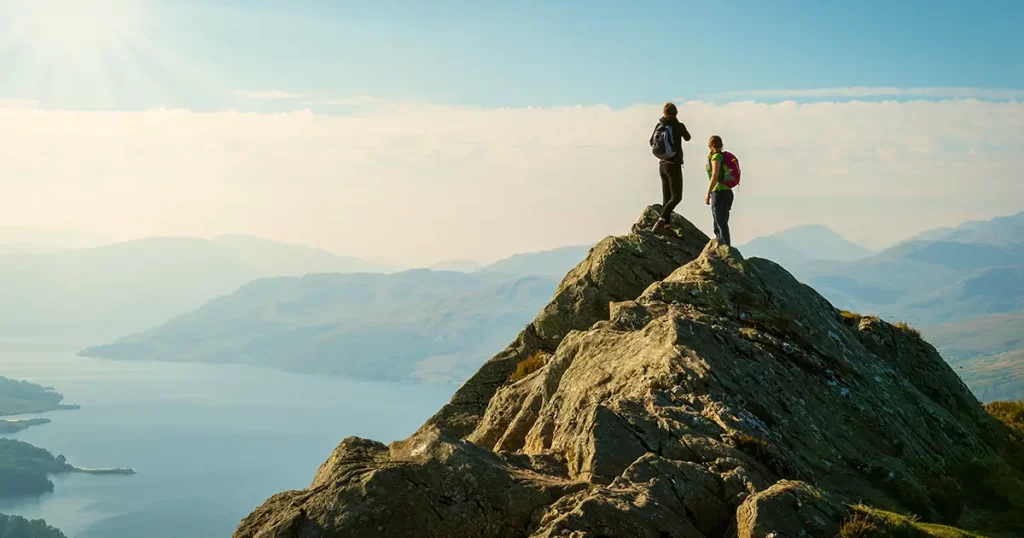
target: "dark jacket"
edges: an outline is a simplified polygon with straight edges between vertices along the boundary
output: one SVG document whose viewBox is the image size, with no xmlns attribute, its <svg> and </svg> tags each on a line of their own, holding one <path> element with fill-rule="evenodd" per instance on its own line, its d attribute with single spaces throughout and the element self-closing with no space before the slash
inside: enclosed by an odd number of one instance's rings
<svg viewBox="0 0 1024 538">
<path fill-rule="evenodd" d="M 673 138 L 673 147 L 677 148 L 676 154 L 669 159 L 664 159 L 659 162 L 683 165 L 683 159 L 682 142 L 691 140 L 691 136 L 683 123 L 676 118 L 662 117 L 659 121 L 660 124 L 664 124 L 671 127 Z M 654 140 L 652 132 L 650 143 L 653 145 Z"/>
</svg>

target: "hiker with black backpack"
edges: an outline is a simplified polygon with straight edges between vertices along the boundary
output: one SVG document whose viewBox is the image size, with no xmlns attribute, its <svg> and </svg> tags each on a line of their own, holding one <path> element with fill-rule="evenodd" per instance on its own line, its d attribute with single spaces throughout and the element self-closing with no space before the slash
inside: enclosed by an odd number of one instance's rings
<svg viewBox="0 0 1024 538">
<path fill-rule="evenodd" d="M 684 141 L 690 141 L 691 137 L 684 124 L 679 121 L 677 117 L 678 113 L 677 106 L 670 102 L 663 106 L 663 116 L 656 125 L 650 140 L 653 154 L 659 159 L 659 171 L 662 183 L 663 205 L 660 217 L 650 231 L 657 233 L 667 231 L 673 210 L 681 202 L 683 190 L 683 178 L 682 174 L 683 158 L 683 152 L 682 145 Z"/>
<path fill-rule="evenodd" d="M 715 235 L 719 242 L 726 245 L 731 245 L 731 239 L 729 225 L 729 218 L 734 199 L 733 189 L 740 183 L 740 170 L 738 158 L 730 152 L 723 150 L 723 142 L 721 136 L 715 135 L 708 140 L 709 153 L 706 168 L 710 182 L 704 203 L 711 206 Z"/>
</svg>

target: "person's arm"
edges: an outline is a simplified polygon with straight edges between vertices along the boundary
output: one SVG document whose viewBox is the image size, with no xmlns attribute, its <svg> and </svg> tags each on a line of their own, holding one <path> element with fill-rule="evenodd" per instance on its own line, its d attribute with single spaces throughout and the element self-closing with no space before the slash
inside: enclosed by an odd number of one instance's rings
<svg viewBox="0 0 1024 538">
<path fill-rule="evenodd" d="M 710 205 L 710 196 L 719 182 L 719 175 L 721 168 L 721 159 L 713 158 L 711 161 L 711 178 L 705 200 L 706 205 Z"/>
<path fill-rule="evenodd" d="M 691 136 L 686 127 L 681 121 L 679 125 L 681 128 L 681 135 L 683 140 L 687 142 L 691 140 Z"/>
</svg>

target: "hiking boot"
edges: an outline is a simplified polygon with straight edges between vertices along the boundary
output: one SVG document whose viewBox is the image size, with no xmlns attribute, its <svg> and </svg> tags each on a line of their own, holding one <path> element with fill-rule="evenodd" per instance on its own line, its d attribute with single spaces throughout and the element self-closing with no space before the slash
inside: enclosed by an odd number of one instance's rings
<svg viewBox="0 0 1024 538">
<path fill-rule="evenodd" d="M 659 219 L 651 229 L 651 232 L 657 235 L 679 239 L 683 238 L 671 228 L 666 221 Z"/>
</svg>

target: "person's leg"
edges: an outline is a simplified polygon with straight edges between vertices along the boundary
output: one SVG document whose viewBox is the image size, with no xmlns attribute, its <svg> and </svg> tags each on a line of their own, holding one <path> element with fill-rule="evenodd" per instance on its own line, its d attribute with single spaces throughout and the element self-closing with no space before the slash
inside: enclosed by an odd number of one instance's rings
<svg viewBox="0 0 1024 538">
<path fill-rule="evenodd" d="M 721 234 L 719 209 L 718 192 L 711 192 L 711 208 L 713 223 L 713 230 L 715 238 L 721 242 L 722 238 Z"/>
<path fill-rule="evenodd" d="M 660 232 L 667 224 L 671 220 L 666 216 L 671 212 L 673 191 L 672 186 L 673 182 L 672 165 L 668 163 L 660 163 L 659 168 L 659 173 L 661 180 L 663 197 L 662 210 L 657 221 L 656 221 L 650 231 Z M 665 208 L 669 208 L 667 213 Z"/>
<path fill-rule="evenodd" d="M 734 193 L 731 189 L 725 192 L 727 198 L 727 202 L 725 208 L 724 228 L 723 235 L 726 241 L 726 244 L 731 246 L 731 231 L 729 224 L 734 198 Z"/>
<path fill-rule="evenodd" d="M 664 204 L 661 217 L 665 222 L 670 222 L 672 212 L 681 201 L 683 188 L 682 181 L 682 169 L 681 165 L 673 164 L 664 164 L 662 169 L 669 179 L 670 195 L 668 201 Z"/>
<path fill-rule="evenodd" d="M 659 165 L 659 174 L 661 179 L 663 198 L 662 207 L 668 205 L 672 197 L 671 184 L 670 176 L 665 164 L 663 163 Z"/>
<path fill-rule="evenodd" d="M 713 230 L 715 238 L 721 240 L 721 231 L 719 225 L 719 219 L 716 201 L 716 193 L 712 193 L 712 199 L 711 208 L 713 223 Z"/>
<path fill-rule="evenodd" d="M 731 245 L 731 236 L 729 226 L 729 221 L 732 204 L 734 196 L 731 190 L 712 192 L 712 210 L 715 227 L 716 238 L 722 243 L 727 245 Z"/>
</svg>

